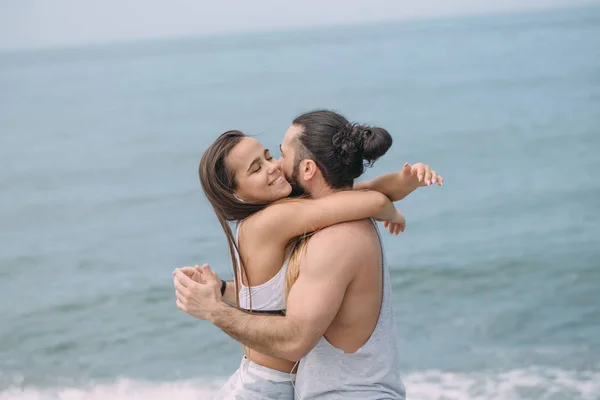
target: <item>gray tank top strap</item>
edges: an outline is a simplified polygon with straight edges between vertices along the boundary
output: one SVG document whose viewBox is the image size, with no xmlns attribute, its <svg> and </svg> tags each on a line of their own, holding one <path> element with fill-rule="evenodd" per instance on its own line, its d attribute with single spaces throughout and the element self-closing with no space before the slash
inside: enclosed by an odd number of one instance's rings
<svg viewBox="0 0 600 400">
<path fill-rule="evenodd" d="M 367 400 L 398 399 L 402 400 L 406 398 L 405 389 L 400 377 L 399 352 L 395 319 L 392 304 L 392 286 L 389 272 L 384 257 L 382 270 L 383 278 L 383 288 L 382 303 L 377 324 L 368 341 L 355 353 L 346 353 L 330 344 L 323 336 L 314 348 L 300 361 L 295 386 L 297 400 L 311 400 L 356 399 Z M 375 225 L 378 236 L 379 231 Z"/>
</svg>

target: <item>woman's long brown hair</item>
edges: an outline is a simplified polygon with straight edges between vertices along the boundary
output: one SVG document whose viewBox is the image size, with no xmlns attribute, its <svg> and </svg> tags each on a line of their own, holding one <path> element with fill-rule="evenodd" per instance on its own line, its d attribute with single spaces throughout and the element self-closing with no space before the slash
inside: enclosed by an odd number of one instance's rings
<svg viewBox="0 0 600 400">
<path fill-rule="evenodd" d="M 233 267 L 236 290 L 241 287 L 239 281 L 240 271 L 245 276 L 249 286 L 251 286 L 240 252 L 230 226 L 228 222 L 240 221 L 265 208 L 267 204 L 251 204 L 240 201 L 233 193 L 237 188 L 234 173 L 227 166 L 226 159 L 231 151 L 246 135 L 238 130 L 233 130 L 222 133 L 204 153 L 199 164 L 199 175 L 202 188 L 207 198 L 215 212 L 221 226 L 227 238 L 230 255 Z M 236 304 L 239 309 L 239 300 L 236 292 Z M 239 254 L 239 264 L 236 255 Z"/>
<path fill-rule="evenodd" d="M 310 232 L 295 238 L 290 241 L 289 247 L 291 251 L 288 263 L 288 267 L 286 272 L 285 285 L 285 292 L 286 302 L 290 291 L 299 276 L 300 270 L 300 265 L 306 252 L 309 239 L 315 232 Z"/>
</svg>

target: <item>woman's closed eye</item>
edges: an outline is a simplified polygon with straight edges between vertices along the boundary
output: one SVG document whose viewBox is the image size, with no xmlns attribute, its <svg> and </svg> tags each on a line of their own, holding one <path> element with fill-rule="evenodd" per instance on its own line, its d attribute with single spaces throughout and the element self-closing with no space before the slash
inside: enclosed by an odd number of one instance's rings
<svg viewBox="0 0 600 400">
<path fill-rule="evenodd" d="M 253 163 L 254 165 L 254 163 L 257 165 L 255 169 L 250 171 L 251 174 L 259 172 L 262 168 L 262 166 L 259 158 L 256 158 Z M 270 162 L 273 158 L 270 153 L 269 150 L 265 150 L 264 155 L 265 160 Z"/>
<path fill-rule="evenodd" d="M 262 168 L 261 164 L 260 166 L 259 164 L 258 167 L 252 172 L 254 173 L 259 172 Z M 266 157 L 267 162 L 268 161 L 270 161 L 274 158 L 271 156 L 270 156 Z"/>
</svg>

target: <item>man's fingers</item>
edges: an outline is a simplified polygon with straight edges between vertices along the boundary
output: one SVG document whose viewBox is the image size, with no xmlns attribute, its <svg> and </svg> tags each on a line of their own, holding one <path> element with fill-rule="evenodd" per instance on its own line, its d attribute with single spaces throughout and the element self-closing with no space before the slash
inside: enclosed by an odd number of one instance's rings
<svg viewBox="0 0 600 400">
<path fill-rule="evenodd" d="M 199 272 L 201 272 L 203 267 L 208 266 L 210 265 L 208 264 L 204 264 L 201 266 L 197 265 L 196 264 L 194 268 Z"/>
<path fill-rule="evenodd" d="M 205 264 L 200 267 L 200 268 L 203 273 L 209 273 L 211 270 L 210 266 L 208 265 L 210 264 Z"/>
<path fill-rule="evenodd" d="M 217 273 L 215 273 L 217 272 L 213 270 L 212 273 L 214 276 L 215 280 L 220 281 L 220 280 Z"/>
<path fill-rule="evenodd" d="M 182 286 L 187 287 L 192 286 L 197 282 L 195 282 L 183 272 L 179 269 L 175 269 L 175 278 Z"/>
<path fill-rule="evenodd" d="M 172 273 L 174 275 L 175 275 L 175 271 L 178 269 L 182 270 L 185 274 L 189 275 L 189 268 L 192 268 L 189 266 L 183 266 L 185 267 L 175 268 Z"/>
<path fill-rule="evenodd" d="M 201 267 L 197 265 L 195 265 L 194 268 L 194 276 L 192 276 L 192 279 L 197 282 L 203 284 L 207 283 L 206 282 L 204 277 L 204 273 L 202 271 Z"/>
<path fill-rule="evenodd" d="M 192 277 L 194 274 L 196 270 L 192 267 L 186 266 L 178 269 L 183 272 L 186 276 Z"/>
<path fill-rule="evenodd" d="M 210 283 L 216 281 L 217 279 L 216 273 L 212 270 L 208 264 L 204 264 L 201 268 L 203 275 L 205 279 L 206 283 Z"/>
<path fill-rule="evenodd" d="M 185 304 L 187 303 L 187 299 L 185 295 L 180 291 L 176 289 L 176 291 L 175 292 L 177 301 L 182 302 L 180 303 Z"/>
<path fill-rule="evenodd" d="M 187 294 L 191 286 L 198 285 L 198 283 L 194 281 L 181 272 L 182 271 L 177 270 L 173 281 L 175 286 L 176 290 L 180 290 L 182 293 Z"/>
<path fill-rule="evenodd" d="M 188 288 L 181 283 L 182 282 L 178 280 L 176 276 L 174 279 L 174 286 L 176 290 L 182 293 L 186 294 L 188 290 Z"/>
<path fill-rule="evenodd" d="M 179 309 L 185 312 L 187 312 L 187 309 L 185 305 L 178 300 L 176 300 L 176 304 L 178 308 Z"/>
</svg>

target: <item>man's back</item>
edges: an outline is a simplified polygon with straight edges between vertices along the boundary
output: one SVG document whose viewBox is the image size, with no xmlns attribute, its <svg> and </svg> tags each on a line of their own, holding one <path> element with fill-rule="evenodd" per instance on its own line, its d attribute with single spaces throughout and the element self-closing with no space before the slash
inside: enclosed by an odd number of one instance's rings
<svg viewBox="0 0 600 400">
<path fill-rule="evenodd" d="M 336 274 L 348 274 L 349 282 L 337 314 L 319 342 L 300 362 L 296 386 L 298 399 L 336 399 L 340 398 L 381 399 L 404 399 L 404 388 L 399 377 L 399 360 L 396 329 L 391 303 L 391 286 L 388 272 L 384 265 L 378 233 L 370 219 L 339 224 L 325 229 L 312 236 L 299 273 L 317 266 L 319 259 L 337 260 L 331 266 L 320 265 L 321 268 L 332 268 L 331 278 L 336 279 Z M 325 249 L 316 242 L 311 248 L 312 241 L 321 241 L 329 243 Z"/>
<path fill-rule="evenodd" d="M 342 266 L 347 274 L 352 274 L 351 281 L 347 289 L 341 306 L 334 319 L 324 335 L 332 345 L 343 350 L 348 353 L 354 352 L 367 342 L 376 325 L 381 305 L 382 289 L 382 252 L 377 233 L 369 220 L 363 220 L 343 223 L 324 229 L 316 234 L 311 240 L 319 240 L 324 236 L 335 237 L 337 243 L 334 248 L 329 247 L 327 252 L 343 255 L 351 264 L 347 262 Z M 311 248 L 310 243 L 307 249 L 307 257 L 321 257 L 321 254 L 310 254 Z M 345 261 L 340 257 L 341 262 Z"/>
</svg>

